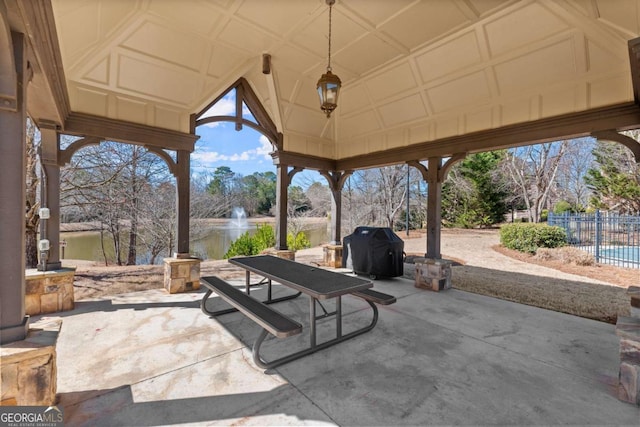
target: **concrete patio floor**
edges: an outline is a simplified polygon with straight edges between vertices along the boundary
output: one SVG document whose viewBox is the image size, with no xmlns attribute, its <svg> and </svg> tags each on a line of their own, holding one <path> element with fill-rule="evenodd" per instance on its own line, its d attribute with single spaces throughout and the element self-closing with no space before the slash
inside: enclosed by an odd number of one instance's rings
<svg viewBox="0 0 640 427">
<path fill-rule="evenodd" d="M 160 289 L 123 295 L 104 300 L 77 302 L 74 310 L 60 314 L 64 321 L 58 342 L 58 391 L 67 426 L 250 425 L 559 425 L 640 425 L 640 409 L 615 398 L 619 361 L 618 339 L 612 325 L 455 290 L 436 293 L 415 288 L 410 280 L 399 278 L 375 281 L 375 289 L 398 296 L 397 304 L 380 308 L 379 324 L 369 333 L 264 373 L 252 363 L 250 348 L 260 328 L 237 312 L 214 320 L 207 317 L 198 308 L 203 292 L 169 295 Z M 343 299 L 344 333 L 370 320 L 366 303 L 347 296 Z M 289 352 L 308 343 L 308 329 L 306 325 L 302 335 L 281 340 L 270 339 L 262 346 L 265 358 Z M 303 296 L 296 300 L 277 304 L 277 309 L 295 318 L 307 320 L 308 300 Z M 329 332 L 334 322 L 327 318 L 319 326 L 320 341 Z"/>
</svg>

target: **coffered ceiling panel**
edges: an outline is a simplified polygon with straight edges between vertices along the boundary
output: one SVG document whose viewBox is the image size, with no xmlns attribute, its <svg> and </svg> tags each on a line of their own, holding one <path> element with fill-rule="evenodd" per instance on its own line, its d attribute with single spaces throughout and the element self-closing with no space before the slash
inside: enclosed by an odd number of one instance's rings
<svg viewBox="0 0 640 427">
<path fill-rule="evenodd" d="M 445 1 L 424 1 L 414 3 L 385 23 L 380 26 L 380 30 L 389 36 L 403 44 L 408 50 L 413 50 L 427 42 L 443 35 L 451 33 L 463 27 L 463 24 L 468 23 L 469 19 L 458 6 L 457 2 Z"/>
<path fill-rule="evenodd" d="M 175 3 L 171 1 L 154 1 L 148 4 L 148 9 L 149 13 L 155 15 L 170 24 L 177 28 L 186 29 L 193 33 L 205 36 L 215 32 L 224 16 L 224 12 L 218 8 L 211 2 L 207 2 L 199 0 L 180 0 L 180 12 L 176 13 Z M 120 1 L 121 4 L 126 4 L 127 2 Z"/>
<path fill-rule="evenodd" d="M 390 97 L 394 97 L 408 90 L 415 89 L 416 85 L 416 81 L 409 63 L 407 62 L 401 62 L 398 66 L 391 68 L 369 78 L 366 82 L 367 87 L 373 101 L 382 101 Z"/>
<path fill-rule="evenodd" d="M 51 0 L 71 111 L 92 114 L 189 133 L 189 115 L 197 113 L 242 77 L 247 80 L 283 136 L 285 150 L 340 159 L 415 144 L 429 144 L 437 140 L 606 106 L 634 102 L 627 41 L 640 35 L 640 0 L 337 0 L 332 12 L 331 66 L 344 83 L 337 108 L 328 120 L 320 110 L 315 83 L 327 67 L 329 9 L 324 0 Z M 270 70 L 262 74 L 262 54 L 271 54 Z"/>
<path fill-rule="evenodd" d="M 600 20 L 617 29 L 631 37 L 635 37 L 640 31 L 640 8 L 637 2 L 633 0 L 623 0 L 617 1 L 597 0 L 597 10 Z"/>
<path fill-rule="evenodd" d="M 221 44 L 210 46 L 210 52 L 209 65 L 206 72 L 209 75 L 213 77 L 219 78 L 227 74 L 229 69 L 236 69 L 246 58 L 246 57 L 231 47 Z"/>
<path fill-rule="evenodd" d="M 513 0 L 468 0 L 467 4 L 468 3 L 473 10 L 477 12 L 478 16 L 482 16 L 493 10 L 503 6 L 508 3 L 513 3 Z M 591 1 L 587 0 L 585 1 Z"/>
<path fill-rule="evenodd" d="M 335 53 L 333 67 L 336 73 L 340 66 L 359 75 L 364 74 L 382 64 L 388 63 L 391 60 L 398 57 L 401 53 L 396 47 L 384 41 L 374 34 L 370 34 L 359 39 Z"/>
<path fill-rule="evenodd" d="M 458 72 L 472 66 L 477 66 L 481 64 L 483 58 L 478 43 L 476 32 L 468 32 L 456 38 L 449 40 L 444 43 L 415 57 L 415 62 L 419 70 L 423 82 L 427 82 L 450 74 L 454 72 Z"/>
<path fill-rule="evenodd" d="M 242 3 L 238 8 L 236 13 L 239 18 L 244 18 L 253 25 L 260 27 L 273 34 L 279 35 L 283 35 L 291 31 L 299 23 L 306 20 L 308 16 L 312 15 L 317 6 L 314 2 L 282 0 L 271 0 L 267 1 L 252 1 Z M 279 13 L 273 13 L 276 9 Z"/>
<path fill-rule="evenodd" d="M 494 67 L 498 82 L 498 87 L 502 95 L 524 90 L 534 90 L 559 81 L 569 81 L 576 75 L 575 50 L 571 40 L 565 40 L 561 42 L 543 47 L 537 50 L 529 52 L 499 64 Z"/>
<path fill-rule="evenodd" d="M 520 8 L 512 10 L 511 13 L 506 13 L 485 25 L 485 29 L 490 51 L 493 56 L 499 55 L 509 51 L 527 46 L 534 42 L 545 39 L 554 34 L 568 29 L 568 25 L 548 10 L 540 3 L 531 3 Z M 506 33 L 510 36 L 505 37 Z"/>
<path fill-rule="evenodd" d="M 439 86 L 428 89 L 427 93 L 434 112 L 439 113 L 458 107 L 469 105 L 473 105 L 484 102 L 490 96 L 490 92 L 484 72 L 480 71 L 447 82 Z"/>
<path fill-rule="evenodd" d="M 352 115 L 364 108 L 371 105 L 371 98 L 368 93 L 366 85 L 362 83 L 358 83 L 350 86 L 343 89 L 344 101 L 341 101 L 341 106 L 344 106 L 344 110 L 349 112 L 346 116 Z"/>
<path fill-rule="evenodd" d="M 139 58 L 123 54 L 119 56 L 118 60 L 116 88 L 120 90 L 140 93 L 152 98 L 159 98 L 169 102 L 186 105 L 198 94 L 200 87 L 200 82 L 193 73 L 188 73 L 178 67 L 170 67 L 151 61 L 147 58 Z"/>
<path fill-rule="evenodd" d="M 277 39 L 263 30 L 246 22 L 238 20 L 231 20 L 225 25 L 223 30 L 218 36 L 219 40 L 249 55 L 254 55 L 268 51 L 271 47 L 277 43 Z"/>
<path fill-rule="evenodd" d="M 378 108 L 383 122 L 386 126 L 395 126 L 402 123 L 423 118 L 427 115 L 422 98 L 418 95 L 412 95 L 401 99 L 392 101 Z"/>
<path fill-rule="evenodd" d="M 125 48 L 133 50 L 146 55 L 151 56 L 170 63 L 179 67 L 184 67 L 196 71 L 202 68 L 203 64 L 203 58 L 202 54 L 205 50 L 206 46 L 206 41 L 192 34 L 179 32 L 172 29 L 156 23 L 147 21 L 134 31 L 121 45 Z"/>
</svg>

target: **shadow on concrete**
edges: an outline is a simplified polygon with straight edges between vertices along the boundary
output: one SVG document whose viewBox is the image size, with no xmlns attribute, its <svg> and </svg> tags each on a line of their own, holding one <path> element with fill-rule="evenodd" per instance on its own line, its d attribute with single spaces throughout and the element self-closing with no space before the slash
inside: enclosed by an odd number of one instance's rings
<svg viewBox="0 0 640 427">
<path fill-rule="evenodd" d="M 247 422 L 251 417 L 255 424 L 256 418 L 275 415 L 296 420 L 305 420 L 305 424 L 317 422 L 333 424 L 328 416 L 317 409 L 308 410 L 308 405 L 299 405 L 299 412 L 291 413 L 291 405 L 286 405 L 286 410 L 281 403 L 292 398 L 293 387 L 289 385 L 281 385 L 269 391 L 172 399 L 165 399 L 154 401 L 136 401 L 131 386 L 127 385 L 113 389 L 76 392 L 59 394 L 59 404 L 64 410 L 65 424 L 77 426 L 160 426 L 190 423 L 218 422 L 222 425 Z M 272 421 L 267 424 L 279 424 Z"/>
</svg>

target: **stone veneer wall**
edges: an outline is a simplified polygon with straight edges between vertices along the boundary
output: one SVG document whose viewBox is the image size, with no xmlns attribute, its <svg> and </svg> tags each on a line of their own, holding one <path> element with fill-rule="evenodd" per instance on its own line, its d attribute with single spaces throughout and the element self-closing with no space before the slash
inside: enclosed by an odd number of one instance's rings
<svg viewBox="0 0 640 427">
<path fill-rule="evenodd" d="M 201 260 L 198 258 L 164 258 L 164 287 L 170 294 L 187 292 L 200 289 L 200 268 Z"/>
<path fill-rule="evenodd" d="M 452 261 L 440 259 L 420 258 L 415 258 L 415 287 L 435 291 L 440 291 L 452 288 L 451 287 L 451 271 Z"/>
<path fill-rule="evenodd" d="M 330 245 L 323 245 L 323 265 L 333 268 L 342 268 L 343 246 L 341 245 Z"/>
<path fill-rule="evenodd" d="M 261 252 L 263 253 L 261 254 L 275 256 L 281 258 L 290 260 L 294 261 L 295 259 L 295 252 L 291 250 L 280 250 L 273 248 L 269 248 Z"/>
<path fill-rule="evenodd" d="M 631 313 L 631 317 L 618 317 L 616 328 L 616 333 L 620 338 L 620 362 L 618 392 L 618 399 L 640 406 L 640 287 L 632 286 L 626 291 L 630 297 Z"/>
<path fill-rule="evenodd" d="M 58 270 L 48 271 L 39 271 L 35 269 L 27 269 L 25 273 L 25 310 L 27 315 L 31 315 L 44 314 L 70 310 L 74 309 L 74 297 L 73 282 L 75 274 L 75 268 L 63 268 Z"/>
<path fill-rule="evenodd" d="M 56 404 L 57 379 L 56 364 L 56 343 L 62 321 L 58 318 L 43 318 L 29 326 L 27 339 L 3 345 L 0 349 L 0 367 L 1 387 L 0 406 L 51 406 Z"/>
</svg>

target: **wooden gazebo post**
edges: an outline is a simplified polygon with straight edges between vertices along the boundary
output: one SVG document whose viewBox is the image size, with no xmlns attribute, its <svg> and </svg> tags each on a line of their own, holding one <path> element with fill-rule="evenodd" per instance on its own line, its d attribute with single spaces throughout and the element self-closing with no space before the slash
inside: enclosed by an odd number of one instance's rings
<svg viewBox="0 0 640 427">
<path fill-rule="evenodd" d="M 0 130 L 0 157 L 4 163 L 0 170 L 0 215 L 1 220 L 0 227 L 0 312 L 0 344 L 23 340 L 27 335 L 29 319 L 25 314 L 25 233 L 26 178 L 24 166 L 26 161 L 25 144 L 26 111 L 27 63 L 25 35 L 9 31 L 9 25 L 4 14 L 0 14 Z"/>
<path fill-rule="evenodd" d="M 441 259 L 441 197 L 442 185 L 446 178 L 448 171 L 454 163 L 463 159 L 467 154 L 461 153 L 449 158 L 446 163 L 442 164 L 443 157 L 428 157 L 428 168 L 417 160 L 406 162 L 411 166 L 417 168 L 428 185 L 427 206 L 427 222 L 426 249 L 425 258 L 416 260 L 416 270 L 415 287 L 438 291 L 451 288 L 451 261 Z"/>
<path fill-rule="evenodd" d="M 40 219 L 40 236 L 45 238 L 50 241 L 50 246 L 45 263 L 41 263 L 46 271 L 57 270 L 61 268 L 60 251 L 59 243 L 60 241 L 60 166 L 58 163 L 58 146 L 59 138 L 57 124 L 45 121 L 41 121 L 37 124 L 41 134 L 41 161 L 43 172 L 41 191 L 41 206 L 49 209 L 50 213 L 50 218 L 45 220 Z"/>
</svg>

